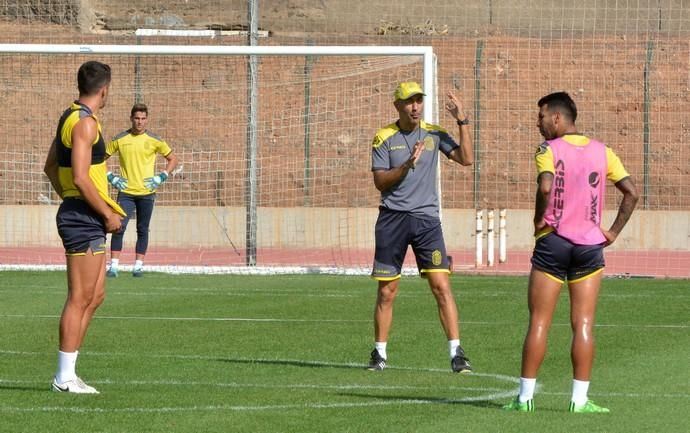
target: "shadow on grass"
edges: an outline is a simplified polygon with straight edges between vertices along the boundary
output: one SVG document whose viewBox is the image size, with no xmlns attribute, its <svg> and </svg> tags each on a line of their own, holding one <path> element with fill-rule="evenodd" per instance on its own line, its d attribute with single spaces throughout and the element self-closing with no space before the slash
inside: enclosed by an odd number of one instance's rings
<svg viewBox="0 0 690 433">
<path fill-rule="evenodd" d="M 389 401 L 397 400 L 401 402 L 413 402 L 433 404 L 444 405 L 465 405 L 488 409 L 493 409 L 502 410 L 503 404 L 496 401 L 494 397 L 488 396 L 467 397 L 455 399 L 436 397 L 407 396 L 399 395 L 382 395 L 358 393 L 339 393 L 339 395 L 359 398 L 374 399 L 379 399 Z"/>
<path fill-rule="evenodd" d="M 35 385 L 26 385 L 14 384 L 0 383 L 0 391 L 24 391 L 28 392 L 43 391 L 52 391 L 49 382 L 47 382 L 46 385 L 39 386 Z"/>
<path fill-rule="evenodd" d="M 336 368 L 359 369 L 365 370 L 366 365 L 362 364 L 337 363 L 313 361 L 279 359 L 243 359 L 239 358 L 235 359 L 231 358 L 218 358 L 217 361 L 238 364 L 278 365 L 314 368 Z"/>
<path fill-rule="evenodd" d="M 416 402 L 422 404 L 455 405 L 463 405 L 476 407 L 486 409 L 503 410 L 503 406 L 514 396 L 514 391 L 509 391 L 510 395 L 500 394 L 469 396 L 461 396 L 455 399 L 442 397 L 428 397 L 382 394 L 374 394 L 342 392 L 339 395 L 355 398 L 372 399 L 378 399 L 384 401 Z M 305 368 L 329 368 L 352 369 L 366 371 L 367 365 L 363 364 L 349 363 L 339 363 L 312 361 L 279 359 L 252 359 L 230 358 L 217 358 L 216 361 L 236 364 L 257 365 L 291 366 Z M 415 370 L 410 368 L 402 368 L 388 367 L 387 370 L 397 370 L 404 371 Z"/>
</svg>

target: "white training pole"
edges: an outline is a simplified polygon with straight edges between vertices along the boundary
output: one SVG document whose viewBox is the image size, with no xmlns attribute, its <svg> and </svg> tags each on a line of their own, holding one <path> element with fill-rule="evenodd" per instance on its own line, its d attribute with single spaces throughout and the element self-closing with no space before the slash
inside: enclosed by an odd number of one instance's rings
<svg viewBox="0 0 690 433">
<path fill-rule="evenodd" d="M 476 224 L 475 239 L 476 243 L 475 258 L 475 266 L 480 267 L 483 263 L 483 229 L 482 225 L 483 215 L 483 210 L 476 210 Z"/>
<path fill-rule="evenodd" d="M 505 263 L 507 259 L 506 236 L 506 226 L 507 210 L 502 208 L 499 212 L 499 263 Z"/>
<path fill-rule="evenodd" d="M 494 266 L 494 255 L 495 251 L 494 240 L 494 210 L 488 210 L 487 217 L 487 266 Z"/>
</svg>

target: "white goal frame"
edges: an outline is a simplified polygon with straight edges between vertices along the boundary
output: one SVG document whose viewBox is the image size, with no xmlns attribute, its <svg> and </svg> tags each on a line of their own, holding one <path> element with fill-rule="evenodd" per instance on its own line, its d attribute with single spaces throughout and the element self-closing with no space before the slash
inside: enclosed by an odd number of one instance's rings
<svg viewBox="0 0 690 433">
<path fill-rule="evenodd" d="M 66 54 L 89 55 L 155 55 L 200 56 L 326 56 L 414 56 L 422 58 L 423 72 L 422 86 L 428 96 L 428 103 L 424 105 L 423 120 L 433 124 L 438 115 L 436 81 L 436 60 L 432 46 L 211 46 L 189 45 L 105 45 L 95 44 L 91 45 L 75 44 L 0 44 L 0 54 Z M 248 261 L 246 266 L 147 266 L 149 270 L 176 273 L 222 273 L 245 274 L 308 273 L 360 274 L 368 274 L 370 269 L 333 268 L 329 267 L 309 266 L 266 267 L 258 266 Z M 64 266 L 46 265 L 0 265 L 0 269 L 47 269 L 64 268 Z M 247 209 L 248 227 L 252 223 L 251 219 L 256 210 Z M 247 247 L 248 251 L 247 257 L 252 257 L 248 250 L 252 247 L 248 239 Z M 415 269 L 406 269 L 405 273 L 416 273 Z M 440 186 L 437 178 L 437 188 Z"/>
</svg>

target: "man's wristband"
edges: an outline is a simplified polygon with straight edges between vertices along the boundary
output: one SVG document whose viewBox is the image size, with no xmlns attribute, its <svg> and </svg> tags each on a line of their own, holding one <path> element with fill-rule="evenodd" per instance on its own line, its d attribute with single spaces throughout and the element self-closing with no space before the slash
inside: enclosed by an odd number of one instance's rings
<svg viewBox="0 0 690 433">
<path fill-rule="evenodd" d="M 462 120 L 457 120 L 458 127 L 459 126 L 468 125 L 470 123 L 469 118 L 470 117 L 466 117 Z"/>
</svg>

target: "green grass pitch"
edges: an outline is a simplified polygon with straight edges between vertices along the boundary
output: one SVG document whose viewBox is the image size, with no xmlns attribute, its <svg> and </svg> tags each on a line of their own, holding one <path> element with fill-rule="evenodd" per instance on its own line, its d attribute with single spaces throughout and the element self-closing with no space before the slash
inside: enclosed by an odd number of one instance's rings
<svg viewBox="0 0 690 433">
<path fill-rule="evenodd" d="M 590 398 L 613 411 L 609 415 L 568 414 L 571 379 L 567 290 L 563 291 L 549 339 L 549 349 L 539 377 L 535 413 L 506 413 L 500 408 L 516 394 L 522 340 L 526 326 L 526 277 L 451 277 L 460 312 L 463 345 L 477 372 L 468 376 L 450 373 L 447 345 L 438 320 L 435 304 L 424 280 L 406 276 L 401 284 L 388 351 L 389 368 L 380 373 L 364 370 L 372 345 L 372 316 L 376 283 L 365 277 L 325 276 L 189 276 L 149 274 L 138 280 L 126 273 L 108 282 L 106 301 L 96 314 L 80 356 L 77 373 L 102 392 L 95 396 L 58 394 L 48 391 L 56 363 L 58 321 L 66 291 L 65 272 L 0 272 L 0 431 L 9 432 L 391 432 L 688 432 L 687 408 L 690 403 L 690 282 L 677 280 L 603 280 L 596 331 L 597 351 Z"/>
</svg>

